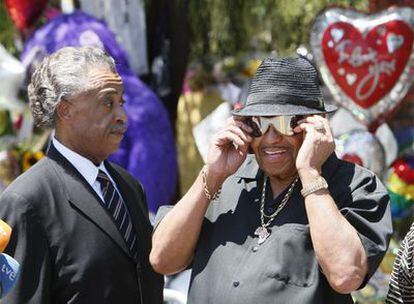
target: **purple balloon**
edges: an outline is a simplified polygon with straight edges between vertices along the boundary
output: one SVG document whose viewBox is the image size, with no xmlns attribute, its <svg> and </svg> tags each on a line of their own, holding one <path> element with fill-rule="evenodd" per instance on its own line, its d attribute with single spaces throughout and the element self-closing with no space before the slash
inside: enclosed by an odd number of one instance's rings
<svg viewBox="0 0 414 304">
<path fill-rule="evenodd" d="M 155 212 L 159 206 L 171 202 L 175 194 L 177 183 L 177 159 L 172 128 L 167 111 L 153 91 L 149 88 L 131 71 L 126 52 L 122 48 L 116 40 L 114 34 L 110 31 L 105 23 L 81 11 L 76 11 L 71 14 L 63 14 L 53 19 L 37 30 L 27 41 L 21 56 L 22 62 L 29 68 L 41 60 L 45 55 L 50 54 L 65 46 L 95 46 L 105 49 L 115 60 L 118 72 L 123 80 L 124 90 L 125 108 L 128 118 L 128 130 L 122 142 L 119 151 L 112 155 L 109 159 L 125 168 L 143 184 L 146 194 L 150 211 Z"/>
</svg>

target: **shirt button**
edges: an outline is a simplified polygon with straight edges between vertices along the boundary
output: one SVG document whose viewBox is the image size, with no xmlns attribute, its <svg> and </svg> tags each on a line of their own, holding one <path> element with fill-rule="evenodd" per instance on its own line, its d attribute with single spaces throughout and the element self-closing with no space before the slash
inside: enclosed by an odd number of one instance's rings
<svg viewBox="0 0 414 304">
<path fill-rule="evenodd" d="M 267 209 L 268 214 L 269 213 L 273 213 L 274 212 L 274 208 L 270 207 L 268 208 Z"/>
<path fill-rule="evenodd" d="M 234 281 L 233 284 L 234 287 L 238 287 L 240 283 L 238 282 L 240 281 Z"/>
<path fill-rule="evenodd" d="M 258 251 L 259 247 L 260 246 L 255 245 L 257 246 L 252 247 L 252 251 L 254 252 Z"/>
</svg>

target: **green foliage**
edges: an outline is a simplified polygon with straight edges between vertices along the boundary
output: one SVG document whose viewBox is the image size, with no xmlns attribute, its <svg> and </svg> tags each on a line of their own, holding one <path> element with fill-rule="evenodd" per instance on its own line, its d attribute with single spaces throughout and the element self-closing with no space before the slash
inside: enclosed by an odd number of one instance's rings
<svg viewBox="0 0 414 304">
<path fill-rule="evenodd" d="M 15 55 L 17 54 L 17 50 L 14 42 L 14 38 L 17 33 L 14 25 L 8 15 L 4 4 L 4 0 L 0 0 L 0 42 L 11 54 Z"/>
<path fill-rule="evenodd" d="M 293 52 L 299 45 L 308 43 L 309 29 L 314 19 L 322 9 L 334 5 L 358 9 L 367 12 L 370 3 L 366 0 L 245 0 L 190 0 L 189 12 L 192 35 L 192 58 L 208 55 L 215 55 L 219 57 L 235 55 L 241 52 L 267 52 L 274 51 L 279 54 L 288 54 Z"/>
</svg>

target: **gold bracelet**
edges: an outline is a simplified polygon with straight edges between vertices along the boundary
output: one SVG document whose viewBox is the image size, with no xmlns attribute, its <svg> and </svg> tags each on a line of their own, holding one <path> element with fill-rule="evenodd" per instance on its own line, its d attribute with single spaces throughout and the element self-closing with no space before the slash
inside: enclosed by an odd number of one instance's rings
<svg viewBox="0 0 414 304">
<path fill-rule="evenodd" d="M 213 195 L 211 195 L 209 189 L 208 191 L 207 181 L 206 170 L 206 166 L 204 166 L 201 171 L 202 175 L 203 184 L 204 188 L 204 193 L 207 198 L 209 201 L 218 199 L 221 193 L 221 189 L 222 187 L 220 186 L 216 193 Z"/>
</svg>

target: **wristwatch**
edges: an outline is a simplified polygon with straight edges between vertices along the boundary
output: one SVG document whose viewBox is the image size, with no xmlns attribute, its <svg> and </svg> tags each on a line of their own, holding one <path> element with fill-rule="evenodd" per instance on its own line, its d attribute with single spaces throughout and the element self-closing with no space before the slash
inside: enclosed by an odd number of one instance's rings
<svg viewBox="0 0 414 304">
<path fill-rule="evenodd" d="M 321 176 L 314 181 L 307 185 L 305 186 L 307 187 L 302 188 L 301 193 L 304 198 L 310 194 L 322 189 L 328 189 L 328 185 L 325 179 Z"/>
</svg>

